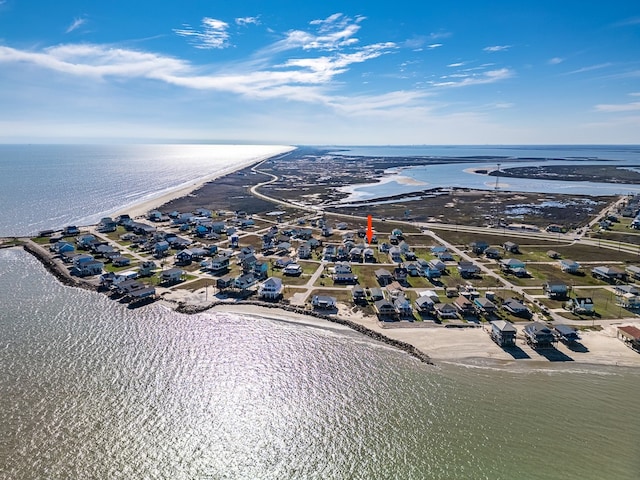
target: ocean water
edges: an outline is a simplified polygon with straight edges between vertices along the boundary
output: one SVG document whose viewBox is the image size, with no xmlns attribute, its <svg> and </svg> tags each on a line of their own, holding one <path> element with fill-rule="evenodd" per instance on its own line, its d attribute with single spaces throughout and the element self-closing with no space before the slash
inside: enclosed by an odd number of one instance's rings
<svg viewBox="0 0 640 480">
<path fill-rule="evenodd" d="M 640 373 L 637 369 L 561 364 L 494 369 L 447 364 L 432 366 L 355 333 L 228 313 L 181 315 L 155 304 L 133 311 L 99 294 L 60 285 L 34 258 L 19 249 L 3 249 L 0 258 L 0 479 L 74 478 L 237 479 L 636 479 L 640 464 Z M 114 151 L 136 151 L 127 147 L 78 147 L 74 161 L 65 164 L 62 146 L 54 163 L 44 147 L 34 149 L 42 153 L 38 161 L 25 154 L 19 165 L 6 161 L 7 150 L 14 159 L 21 147 L 0 147 L 4 160 L 0 180 L 3 206 L 17 204 L 15 220 L 0 217 L 4 231 L 30 231 L 101 215 L 108 208 L 120 209 L 122 198 L 110 204 L 114 191 L 130 190 L 142 197 L 155 194 L 159 184 L 140 182 L 163 168 L 167 186 L 193 181 L 201 170 L 210 168 L 211 150 L 202 157 L 194 177 L 179 177 L 182 163 L 168 159 L 155 165 L 152 160 L 168 150 L 160 147 L 143 147 L 128 161 L 116 162 Z M 90 189 L 78 172 L 103 173 Z M 14 189 L 6 196 L 5 185 L 33 185 Z M 135 157 L 141 162 L 134 170 L 130 165 Z M 136 182 L 127 176 L 138 171 Z M 61 219 L 51 211 L 65 212 Z"/>
<path fill-rule="evenodd" d="M 158 196 L 168 191 L 195 183 L 203 177 L 236 169 L 240 165 L 252 163 L 257 159 L 287 151 L 292 147 L 272 145 L 0 145 L 0 203 L 2 210 L 0 217 L 0 236 L 32 235 L 43 229 L 59 228 L 69 224 L 86 225 L 96 223 L 104 216 L 126 207 Z"/>
<path fill-rule="evenodd" d="M 0 479 L 72 478 L 229 479 L 598 479 L 636 479 L 640 461 L 640 371 L 625 368 L 572 366 L 512 369 L 468 368 L 452 365 L 428 366 L 403 353 L 353 333 L 231 314 L 180 315 L 156 305 L 133 312 L 99 294 L 61 286 L 31 256 L 18 249 L 0 250 L 0 289 L 4 296 L 0 319 Z"/>
</svg>

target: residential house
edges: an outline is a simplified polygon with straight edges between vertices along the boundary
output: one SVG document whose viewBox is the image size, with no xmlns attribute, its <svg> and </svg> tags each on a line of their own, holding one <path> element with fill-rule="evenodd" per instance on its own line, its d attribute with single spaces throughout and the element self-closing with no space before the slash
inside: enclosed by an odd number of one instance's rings
<svg viewBox="0 0 640 480">
<path fill-rule="evenodd" d="M 579 269 L 580 269 L 580 265 L 578 262 L 568 259 L 560 259 L 560 262 L 559 260 L 561 270 L 566 273 L 574 274 L 578 273 Z"/>
<path fill-rule="evenodd" d="M 478 297 L 473 299 L 474 306 L 479 312 L 486 316 L 490 316 L 495 314 L 497 310 L 497 306 L 489 299 L 485 297 Z"/>
<path fill-rule="evenodd" d="M 401 284 L 405 284 L 407 282 L 407 278 L 409 274 L 408 269 L 402 264 L 397 267 L 394 268 L 393 273 L 393 279 Z"/>
<path fill-rule="evenodd" d="M 162 271 L 160 278 L 162 283 L 171 284 L 176 283 L 181 281 L 186 273 L 185 271 L 177 268 L 173 268 L 166 270 Z"/>
<path fill-rule="evenodd" d="M 572 344 L 578 341 L 580 338 L 576 330 L 572 327 L 563 324 L 559 324 L 554 326 L 553 332 L 557 339 L 567 344 Z"/>
<path fill-rule="evenodd" d="M 253 265 L 251 272 L 255 276 L 257 280 L 263 280 L 267 278 L 268 274 L 269 265 L 267 262 L 259 261 Z"/>
<path fill-rule="evenodd" d="M 296 263 L 291 263 L 282 269 L 282 271 L 283 275 L 292 276 L 299 276 L 303 273 L 303 269 L 302 266 Z"/>
<path fill-rule="evenodd" d="M 373 301 L 377 301 L 383 299 L 384 295 L 382 289 L 378 287 L 373 287 L 369 289 L 369 295 Z"/>
<path fill-rule="evenodd" d="M 444 251 L 436 254 L 439 260 L 443 262 L 454 261 L 454 258 L 452 254 L 448 251 Z"/>
<path fill-rule="evenodd" d="M 81 232 L 80 231 L 78 227 L 74 225 L 68 225 L 63 228 L 62 233 L 63 236 L 70 236 L 77 235 Z M 51 234 L 53 234 L 53 231 L 51 231 Z M 45 235 L 39 235 L 42 236 L 47 236 Z"/>
<path fill-rule="evenodd" d="M 516 316 L 527 318 L 531 317 L 531 312 L 523 303 L 518 300 L 514 298 L 508 298 L 503 302 L 502 307 L 508 312 Z"/>
<path fill-rule="evenodd" d="M 140 264 L 140 265 L 138 269 L 138 275 L 141 276 L 150 276 L 152 275 L 154 270 L 157 269 L 157 265 L 152 261 L 145 261 Z"/>
<path fill-rule="evenodd" d="M 110 217 L 105 217 L 101 219 L 96 228 L 97 231 L 102 233 L 115 232 L 117 228 L 117 222 Z"/>
<path fill-rule="evenodd" d="M 479 255 L 483 254 L 486 249 L 489 248 L 489 244 L 486 241 L 482 240 L 478 240 L 471 242 L 469 245 L 473 253 Z"/>
<path fill-rule="evenodd" d="M 311 302 L 312 306 L 317 309 L 327 310 L 331 309 L 335 309 L 337 306 L 337 301 L 335 297 L 328 296 L 322 295 L 314 295 Z"/>
<path fill-rule="evenodd" d="M 234 280 L 233 287 L 244 291 L 254 285 L 258 281 L 252 273 L 248 273 L 237 276 Z"/>
<path fill-rule="evenodd" d="M 553 250 L 550 250 L 546 252 L 546 255 L 550 258 L 555 259 L 559 259 L 561 258 L 561 254 Z"/>
<path fill-rule="evenodd" d="M 619 326 L 617 330 L 617 338 L 621 340 L 628 346 L 636 351 L 640 351 L 640 328 L 633 326 Z"/>
<path fill-rule="evenodd" d="M 228 270 L 230 265 L 230 258 L 224 255 L 218 255 L 215 257 L 213 257 L 208 267 L 210 272 L 217 275 L 221 272 Z"/>
<path fill-rule="evenodd" d="M 459 261 L 457 267 L 460 274 L 462 278 L 472 278 L 479 274 L 481 270 L 479 266 L 471 262 L 467 261 Z"/>
<path fill-rule="evenodd" d="M 358 278 L 357 276 L 352 273 L 335 273 L 332 277 L 334 283 L 351 284 L 356 283 Z"/>
<path fill-rule="evenodd" d="M 595 313 L 595 309 L 594 304 L 592 298 L 588 297 L 576 297 L 571 299 L 566 303 L 566 308 L 573 312 L 577 314 L 591 314 Z"/>
<path fill-rule="evenodd" d="M 432 246 L 430 249 L 431 254 L 436 255 L 436 257 L 439 253 L 448 252 L 447 247 L 440 245 L 435 245 L 437 246 Z"/>
<path fill-rule="evenodd" d="M 78 236 L 76 239 L 76 244 L 79 248 L 84 249 L 88 249 L 92 242 L 96 240 L 95 236 L 90 234 L 86 234 L 84 235 Z"/>
<path fill-rule="evenodd" d="M 60 254 L 65 253 L 74 252 L 76 247 L 72 244 L 68 242 L 63 240 L 60 240 L 50 246 L 49 248 L 52 252 Z"/>
<path fill-rule="evenodd" d="M 352 269 L 351 265 L 347 262 L 336 262 L 334 267 L 333 268 L 333 273 L 340 274 L 348 273 L 352 273 Z"/>
<path fill-rule="evenodd" d="M 517 271 L 524 269 L 526 267 L 524 262 L 518 259 L 512 258 L 500 260 L 500 266 L 503 271 L 511 273 L 515 273 Z"/>
<path fill-rule="evenodd" d="M 275 277 L 270 277 L 263 282 L 260 286 L 258 290 L 258 295 L 262 298 L 268 300 L 275 300 L 279 298 L 282 294 L 283 288 L 282 279 Z"/>
<path fill-rule="evenodd" d="M 128 257 L 120 255 L 112 259 L 112 265 L 116 267 L 122 267 L 130 265 L 131 261 Z"/>
<path fill-rule="evenodd" d="M 552 346 L 557 340 L 552 330 L 543 323 L 539 322 L 534 322 L 525 326 L 523 330 L 524 335 L 527 342 L 530 345 L 534 348 L 547 348 Z"/>
<path fill-rule="evenodd" d="M 354 262 L 358 263 L 362 262 L 363 256 L 363 249 L 360 247 L 354 247 L 350 249 L 349 254 L 349 258 L 351 262 Z"/>
<path fill-rule="evenodd" d="M 543 285 L 544 291 L 548 298 L 553 299 L 566 299 L 569 291 L 569 287 L 563 282 L 554 280 L 548 282 Z"/>
<path fill-rule="evenodd" d="M 508 241 L 503 244 L 504 251 L 507 252 L 515 254 L 520 253 L 518 244 L 510 241 Z"/>
<path fill-rule="evenodd" d="M 395 298 L 393 302 L 395 309 L 400 319 L 401 318 L 413 317 L 413 309 L 409 300 L 403 295 L 399 295 L 399 296 Z"/>
<path fill-rule="evenodd" d="M 168 242 L 163 240 L 156 243 L 153 247 L 153 253 L 156 258 L 165 257 L 168 253 L 170 246 Z"/>
<path fill-rule="evenodd" d="M 74 266 L 70 271 L 71 275 L 82 277 L 98 275 L 102 274 L 103 269 L 104 265 L 102 262 L 95 260 L 88 260 L 90 261 L 81 262 Z"/>
<path fill-rule="evenodd" d="M 491 326 L 490 335 L 493 341 L 502 347 L 510 347 L 516 345 L 516 339 L 517 329 L 509 322 L 503 320 L 491 321 Z"/>
<path fill-rule="evenodd" d="M 460 313 L 460 315 L 464 317 L 464 316 L 475 315 L 476 312 L 474 307 L 474 303 L 467 298 L 463 296 L 458 296 L 453 302 L 454 307 L 456 307 Z"/>
<path fill-rule="evenodd" d="M 429 313 L 433 312 L 435 303 L 431 297 L 425 296 L 419 296 L 414 303 L 417 309 L 421 313 Z"/>
<path fill-rule="evenodd" d="M 601 266 L 597 266 L 592 269 L 592 276 L 610 283 L 614 283 L 620 281 L 624 281 L 626 278 L 626 272 L 620 269 L 615 267 Z"/>
<path fill-rule="evenodd" d="M 434 305 L 434 309 L 437 317 L 442 320 L 447 319 L 458 319 L 458 310 L 455 306 L 450 303 L 440 303 Z"/>
<path fill-rule="evenodd" d="M 640 291 L 638 287 L 635 285 L 625 284 L 623 285 L 617 285 L 613 288 L 617 296 L 618 295 L 630 294 L 634 296 L 640 295 Z"/>
<path fill-rule="evenodd" d="M 421 266 L 418 262 L 408 262 L 404 264 L 404 265 L 408 272 L 409 276 L 413 277 L 417 277 L 422 276 L 423 272 L 423 270 Z"/>
<path fill-rule="evenodd" d="M 192 253 L 189 249 L 185 249 L 178 252 L 175 256 L 175 264 L 178 265 L 188 265 L 192 263 L 193 258 Z"/>
<path fill-rule="evenodd" d="M 378 317 L 383 318 L 395 318 L 397 314 L 395 307 L 393 303 L 385 299 L 382 299 L 374 302 L 374 308 Z"/>
<path fill-rule="evenodd" d="M 307 241 L 298 246 L 297 252 L 298 258 L 303 259 L 307 259 L 311 258 L 312 250 L 310 242 Z"/>
<path fill-rule="evenodd" d="M 502 255 L 502 253 L 498 248 L 492 247 L 488 247 L 484 252 L 485 257 L 491 259 L 500 259 Z"/>
<path fill-rule="evenodd" d="M 628 265 L 626 268 L 626 273 L 633 278 L 637 280 L 640 280 L 640 266 L 632 265 Z"/>
<path fill-rule="evenodd" d="M 369 263 L 374 263 L 376 262 L 375 253 L 373 249 L 368 247 L 363 250 L 363 252 L 364 262 Z"/>
<path fill-rule="evenodd" d="M 352 300 L 353 298 L 354 303 L 358 304 L 362 304 L 366 303 L 366 293 L 363 287 L 359 285 L 355 285 L 351 290 Z"/>
<path fill-rule="evenodd" d="M 221 290 L 224 290 L 233 286 L 234 281 L 234 277 L 230 275 L 226 275 L 222 277 L 217 279 L 216 283 L 216 287 Z"/>
<path fill-rule="evenodd" d="M 385 286 L 389 284 L 394 281 L 394 277 L 393 276 L 388 270 L 384 269 L 377 269 L 374 273 L 376 277 L 376 279 L 381 286 Z"/>
<path fill-rule="evenodd" d="M 284 268 L 290 264 L 294 263 L 293 259 L 289 257 L 282 257 L 275 260 L 274 265 L 275 268 Z"/>
<path fill-rule="evenodd" d="M 392 246 L 389 250 L 388 254 L 391 261 L 391 262 L 396 263 L 400 263 L 403 261 L 402 256 L 402 252 L 400 248 L 396 246 Z"/>
<path fill-rule="evenodd" d="M 434 303 L 440 303 L 440 299 L 436 291 L 432 290 L 426 290 L 418 292 L 418 296 L 421 297 L 425 297 L 430 298 L 433 302 Z"/>
</svg>

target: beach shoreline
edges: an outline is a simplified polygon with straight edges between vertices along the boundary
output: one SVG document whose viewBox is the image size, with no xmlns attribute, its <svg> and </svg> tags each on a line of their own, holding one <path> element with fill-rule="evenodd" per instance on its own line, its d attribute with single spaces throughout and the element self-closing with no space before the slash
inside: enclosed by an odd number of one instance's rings
<svg viewBox="0 0 640 480">
<path fill-rule="evenodd" d="M 275 153 L 273 152 L 248 159 L 237 163 L 229 167 L 178 186 L 151 198 L 122 207 L 113 212 L 111 216 L 116 217 L 123 214 L 127 214 L 132 218 L 137 218 L 143 216 L 150 211 L 158 208 L 173 200 L 188 196 L 199 189 L 206 184 L 214 181 L 220 178 L 234 173 L 248 167 L 257 165 L 270 158 L 290 152 L 297 148 L 294 146 L 282 146 L 282 150 Z"/>
<path fill-rule="evenodd" d="M 409 344 L 428 356 L 435 365 L 443 363 L 471 366 L 511 367 L 517 365 L 533 367 L 541 367 L 553 365 L 592 365 L 634 367 L 640 367 L 640 355 L 624 345 L 615 335 L 616 326 L 611 326 L 599 331 L 582 332 L 580 343 L 585 351 L 575 352 L 560 342 L 552 349 L 537 351 L 528 346 L 519 337 L 516 349 L 507 350 L 500 347 L 492 341 L 485 326 L 470 328 L 448 328 L 444 326 L 421 328 L 382 328 L 376 319 L 341 316 L 391 339 Z M 229 312 L 242 315 L 263 317 L 278 321 L 283 321 L 311 327 L 345 331 L 345 327 L 340 327 L 330 320 L 292 312 L 277 308 L 266 308 L 255 305 L 220 304 L 203 312 Z"/>
</svg>

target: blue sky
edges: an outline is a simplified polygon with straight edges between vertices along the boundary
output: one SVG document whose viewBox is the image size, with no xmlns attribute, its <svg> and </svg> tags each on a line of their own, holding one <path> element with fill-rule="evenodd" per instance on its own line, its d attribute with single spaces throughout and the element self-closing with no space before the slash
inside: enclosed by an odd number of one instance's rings
<svg viewBox="0 0 640 480">
<path fill-rule="evenodd" d="M 640 143 L 640 3 L 631 1 L 436 1 L 398 0 L 391 2 L 353 1 L 163 1 L 0 0 L 0 141 L 200 141 L 310 144 L 573 144 Z"/>
</svg>

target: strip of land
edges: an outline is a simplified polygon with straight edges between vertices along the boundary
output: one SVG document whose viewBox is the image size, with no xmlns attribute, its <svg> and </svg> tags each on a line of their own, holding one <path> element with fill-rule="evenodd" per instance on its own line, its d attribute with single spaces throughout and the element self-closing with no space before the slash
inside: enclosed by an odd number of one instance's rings
<svg viewBox="0 0 640 480">
<path fill-rule="evenodd" d="M 335 205 L 339 187 L 348 184 L 348 176 L 372 166 L 372 159 L 350 160 L 337 178 L 324 179 L 317 174 L 327 169 L 324 163 L 310 162 L 311 152 L 303 150 L 286 159 L 279 155 L 250 167 L 244 166 L 136 206 L 92 226 L 45 233 L 23 243 L 66 283 L 102 291 L 134 308 L 156 300 L 180 311 L 199 313 L 211 308 L 257 315 L 331 328 L 349 327 L 403 349 L 424 360 L 503 365 L 563 362 L 640 366 L 640 357 L 628 337 L 620 335 L 619 325 L 639 325 L 636 305 L 640 306 L 640 289 L 635 289 L 633 264 L 640 264 L 640 235 L 635 234 L 631 218 L 624 213 L 634 205 L 631 198 L 577 198 L 508 192 L 442 192 L 425 200 L 431 212 L 427 218 L 407 218 L 406 197 L 390 198 L 385 202 L 345 209 Z M 581 341 L 569 344 L 554 341 L 542 348 L 529 336 L 528 327 L 538 323 L 549 328 L 565 323 L 579 330 Z M 509 204 L 549 205 L 571 218 L 570 225 L 562 215 L 531 214 L 531 222 L 515 223 L 502 216 Z M 495 321 L 503 321 L 515 327 L 515 345 L 499 346 L 489 334 Z M 373 214 L 376 240 L 365 238 L 366 214 Z M 562 260 L 579 262 L 581 271 L 565 272 Z M 480 208 L 487 214 L 479 220 L 473 209 Z M 565 287 L 561 296 L 551 289 Z M 427 293 L 438 300 L 424 301 Z M 390 167 L 388 159 L 378 166 Z"/>
</svg>

